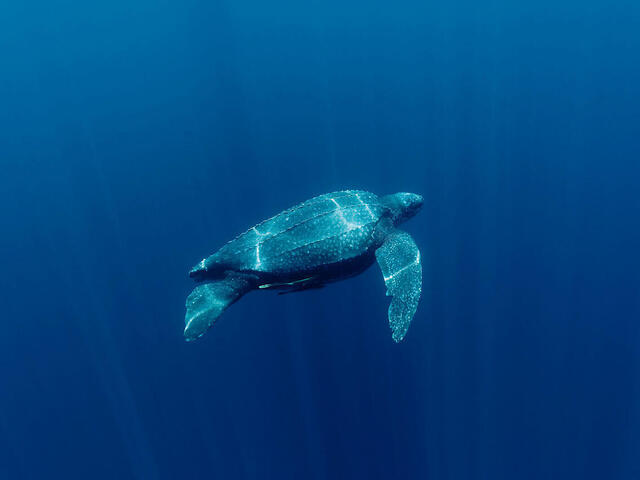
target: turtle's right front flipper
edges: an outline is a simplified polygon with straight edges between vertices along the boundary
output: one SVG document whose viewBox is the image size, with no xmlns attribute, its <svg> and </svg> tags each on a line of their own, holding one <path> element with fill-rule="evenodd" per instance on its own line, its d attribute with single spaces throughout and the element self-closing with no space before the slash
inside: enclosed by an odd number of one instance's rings
<svg viewBox="0 0 640 480">
<path fill-rule="evenodd" d="M 389 323 L 392 330 L 392 337 L 395 342 L 400 342 L 405 336 L 417 308 L 422 286 L 422 269 L 419 251 L 414 241 L 408 233 L 398 230 L 388 236 L 383 244 L 375 253 L 377 260 L 382 272 L 387 289 L 387 295 L 393 297 L 388 312 Z"/>
<path fill-rule="evenodd" d="M 184 335 L 187 342 L 203 336 L 208 329 L 226 309 L 243 295 L 254 288 L 251 279 L 242 275 L 232 274 L 220 280 L 199 284 L 189 295 L 186 301 L 186 310 Z"/>
</svg>

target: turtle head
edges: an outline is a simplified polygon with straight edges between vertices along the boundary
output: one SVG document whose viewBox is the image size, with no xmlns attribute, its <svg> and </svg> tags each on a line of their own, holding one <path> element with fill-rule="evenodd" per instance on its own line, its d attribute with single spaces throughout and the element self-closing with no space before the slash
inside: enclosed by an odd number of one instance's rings
<svg viewBox="0 0 640 480">
<path fill-rule="evenodd" d="M 397 225 L 407 220 L 415 215 L 419 211 L 423 204 L 424 200 L 422 196 L 417 194 L 402 192 L 384 196 L 381 200 L 383 204 L 389 208 L 391 212 L 393 222 Z"/>
</svg>

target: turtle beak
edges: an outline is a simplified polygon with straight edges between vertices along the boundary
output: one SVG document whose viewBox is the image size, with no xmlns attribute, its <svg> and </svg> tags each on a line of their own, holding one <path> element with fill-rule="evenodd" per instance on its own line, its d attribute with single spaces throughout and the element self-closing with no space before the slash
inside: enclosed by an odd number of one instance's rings
<svg viewBox="0 0 640 480">
<path fill-rule="evenodd" d="M 423 196 L 416 194 L 410 194 L 411 196 L 408 203 L 408 208 L 407 208 L 409 216 L 415 215 L 421 208 L 423 206 L 424 200 Z"/>
</svg>

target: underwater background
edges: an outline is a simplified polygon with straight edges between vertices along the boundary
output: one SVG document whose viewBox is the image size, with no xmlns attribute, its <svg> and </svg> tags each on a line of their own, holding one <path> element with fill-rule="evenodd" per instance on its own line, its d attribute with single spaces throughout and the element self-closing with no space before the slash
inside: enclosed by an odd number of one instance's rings
<svg viewBox="0 0 640 480">
<path fill-rule="evenodd" d="M 139 479 L 217 478 L 224 479 L 638 479 L 640 473 L 640 5 L 635 1 L 444 2 L 192 0 L 82 2 L 22 0 L 0 5 L 0 315 L 0 479 Z M 229 309 L 200 342 L 183 341 L 184 301 L 194 284 L 186 274 L 195 263 L 250 226 L 312 196 L 346 188 L 365 189 L 381 195 L 401 191 L 423 194 L 426 206 L 403 227 L 415 238 L 425 262 L 422 301 L 404 342 L 393 343 L 387 321 L 388 300 L 379 267 L 321 290 L 281 296 L 268 292 L 251 293 Z"/>
</svg>

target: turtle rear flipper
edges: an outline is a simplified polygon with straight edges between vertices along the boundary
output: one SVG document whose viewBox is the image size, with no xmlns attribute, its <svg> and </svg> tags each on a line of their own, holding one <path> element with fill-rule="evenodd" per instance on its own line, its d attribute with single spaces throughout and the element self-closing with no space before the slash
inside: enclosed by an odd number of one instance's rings
<svg viewBox="0 0 640 480">
<path fill-rule="evenodd" d="M 199 284 L 187 297 L 184 336 L 187 341 L 201 337 L 225 310 L 242 296 L 253 288 L 252 280 L 240 275 L 231 274 L 221 280 Z"/>
</svg>

